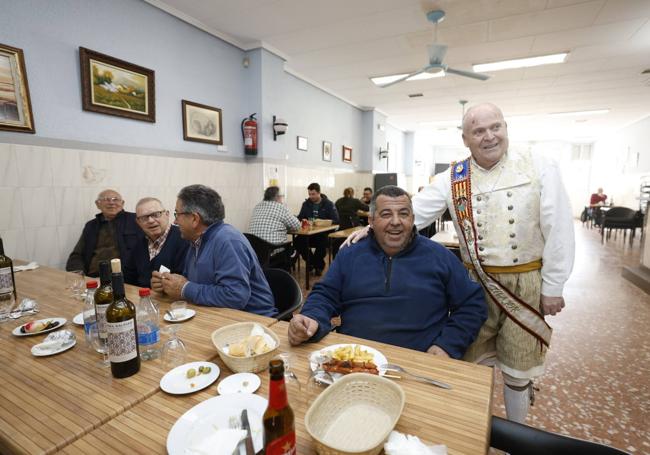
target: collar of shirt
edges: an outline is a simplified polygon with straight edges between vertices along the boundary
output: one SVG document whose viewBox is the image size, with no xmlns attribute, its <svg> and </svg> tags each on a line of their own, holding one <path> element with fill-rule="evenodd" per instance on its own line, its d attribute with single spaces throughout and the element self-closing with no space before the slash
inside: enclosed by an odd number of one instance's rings
<svg viewBox="0 0 650 455">
<path fill-rule="evenodd" d="M 159 254 L 166 240 L 171 229 L 171 223 L 169 223 L 167 228 L 165 232 L 157 239 L 153 241 L 147 237 L 148 243 L 148 248 L 150 259 L 151 260 Z"/>
</svg>

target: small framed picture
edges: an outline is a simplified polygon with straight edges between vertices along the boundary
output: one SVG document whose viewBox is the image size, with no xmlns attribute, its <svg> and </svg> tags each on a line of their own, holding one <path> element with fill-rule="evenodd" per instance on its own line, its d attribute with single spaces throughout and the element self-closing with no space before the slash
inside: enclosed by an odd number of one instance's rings
<svg viewBox="0 0 650 455">
<path fill-rule="evenodd" d="M 35 133 L 34 123 L 30 99 L 28 83 L 23 51 L 18 48 L 0 44 L 0 130 L 30 133 Z"/>
<path fill-rule="evenodd" d="M 200 142 L 218 145 L 223 145 L 222 128 L 222 109 L 197 103 L 185 100 L 182 100 L 183 134 L 184 140 Z"/>
<path fill-rule="evenodd" d="M 352 162 L 352 149 L 351 147 L 343 146 L 342 149 L 342 161 L 345 162 Z"/>
<path fill-rule="evenodd" d="M 84 110 L 155 123 L 155 75 L 154 71 L 128 62 L 81 47 L 79 51 L 82 89 L 82 106 Z"/>
<path fill-rule="evenodd" d="M 307 151 L 308 149 L 308 139 L 305 137 L 297 136 L 297 148 L 298 150 Z"/>
<path fill-rule="evenodd" d="M 331 142 L 325 141 L 323 141 L 322 146 L 322 160 L 330 162 L 331 160 L 332 145 Z"/>
</svg>

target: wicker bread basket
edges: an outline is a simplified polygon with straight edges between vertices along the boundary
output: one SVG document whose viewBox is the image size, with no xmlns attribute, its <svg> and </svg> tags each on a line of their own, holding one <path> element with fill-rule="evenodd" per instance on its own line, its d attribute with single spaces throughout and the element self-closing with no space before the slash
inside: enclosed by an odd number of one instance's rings
<svg viewBox="0 0 650 455">
<path fill-rule="evenodd" d="M 381 452 L 384 442 L 397 423 L 404 406 L 405 396 L 401 387 L 389 380 L 375 375 L 360 373 L 345 375 L 321 393 L 308 410 L 305 419 L 305 426 L 315 443 L 316 451 L 322 455 L 375 455 Z"/>
<path fill-rule="evenodd" d="M 331 226 L 333 222 L 331 219 L 315 219 L 314 222 L 314 226 L 317 227 L 324 227 Z"/>
<path fill-rule="evenodd" d="M 267 369 L 270 361 L 274 356 L 278 350 L 280 344 L 279 337 L 265 327 L 260 325 L 264 330 L 275 342 L 275 346 L 271 351 L 249 357 L 238 357 L 227 354 L 223 349 L 230 344 L 239 342 L 246 337 L 250 335 L 251 331 L 256 324 L 252 322 L 231 324 L 216 330 L 212 334 L 212 341 L 218 351 L 219 356 L 229 369 L 236 373 L 245 372 L 249 372 L 254 373 L 263 371 Z"/>
</svg>

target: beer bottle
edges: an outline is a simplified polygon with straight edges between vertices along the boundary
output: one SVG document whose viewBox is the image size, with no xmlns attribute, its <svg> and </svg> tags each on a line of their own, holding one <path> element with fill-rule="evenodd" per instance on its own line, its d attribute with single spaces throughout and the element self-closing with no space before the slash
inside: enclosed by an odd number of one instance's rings
<svg viewBox="0 0 650 455">
<path fill-rule="evenodd" d="M 294 418 L 294 413 L 288 403 L 284 374 L 284 364 L 282 360 L 278 359 L 274 359 L 270 361 L 270 382 L 268 406 L 263 417 L 265 455 L 296 455 L 296 442 Z"/>
</svg>

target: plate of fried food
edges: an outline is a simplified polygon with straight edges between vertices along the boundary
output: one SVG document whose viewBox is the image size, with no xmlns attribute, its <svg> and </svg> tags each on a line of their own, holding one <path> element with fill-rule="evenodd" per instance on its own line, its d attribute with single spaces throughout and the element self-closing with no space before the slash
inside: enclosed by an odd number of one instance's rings
<svg viewBox="0 0 650 455">
<path fill-rule="evenodd" d="M 379 370 L 378 366 L 388 363 L 387 358 L 380 352 L 372 347 L 356 344 L 336 344 L 314 352 L 310 356 L 310 366 L 312 371 L 316 371 L 320 367 L 329 373 L 335 380 L 343 375 L 351 373 L 366 373 L 378 375 L 384 375 L 385 371 Z"/>
</svg>

